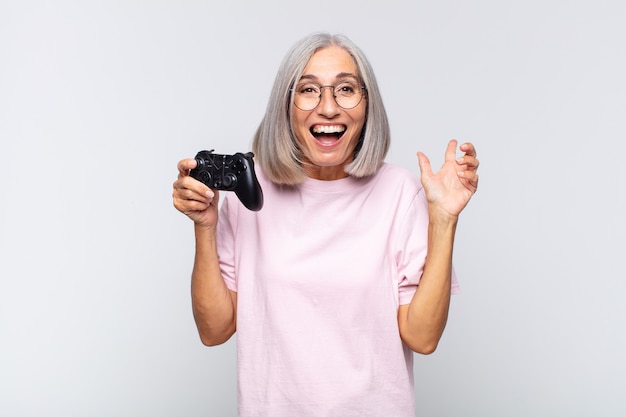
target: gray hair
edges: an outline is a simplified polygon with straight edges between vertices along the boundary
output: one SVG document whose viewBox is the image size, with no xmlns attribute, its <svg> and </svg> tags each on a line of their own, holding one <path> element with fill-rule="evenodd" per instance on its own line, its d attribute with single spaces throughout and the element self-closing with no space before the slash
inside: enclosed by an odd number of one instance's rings
<svg viewBox="0 0 626 417">
<path fill-rule="evenodd" d="M 301 163 L 301 153 L 291 127 L 290 116 L 293 100 L 292 88 L 302 75 L 307 63 L 316 51 L 332 46 L 338 46 L 344 49 L 353 57 L 362 81 L 366 88 L 367 109 L 366 119 L 356 151 L 354 160 L 345 167 L 346 173 L 354 177 L 364 177 L 374 174 L 383 162 L 389 148 L 390 132 L 387 116 L 372 67 L 362 51 L 349 39 L 342 35 L 333 35 L 326 33 L 315 33 L 304 38 L 294 45 L 283 60 L 276 76 L 264 117 L 257 130 L 253 140 L 252 149 L 260 166 L 267 177 L 273 182 L 279 184 L 297 184 L 305 180 L 306 176 Z"/>
</svg>

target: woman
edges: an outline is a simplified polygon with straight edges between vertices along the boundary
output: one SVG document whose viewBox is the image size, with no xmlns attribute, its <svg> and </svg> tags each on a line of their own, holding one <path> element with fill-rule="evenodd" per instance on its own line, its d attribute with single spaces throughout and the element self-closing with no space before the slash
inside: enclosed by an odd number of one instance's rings
<svg viewBox="0 0 626 417">
<path fill-rule="evenodd" d="M 439 342 L 447 320 L 450 295 L 457 287 L 452 267 L 453 240 L 459 214 L 476 190 L 478 161 L 472 143 L 459 145 L 464 155 L 456 159 L 456 140 L 449 141 L 441 171 L 434 173 L 426 156 L 418 152 L 421 181 L 407 170 L 383 162 L 389 146 L 389 131 L 386 114 L 371 66 L 361 51 L 348 38 L 315 33 L 296 44 L 285 58 L 277 75 L 265 116 L 253 141 L 259 181 L 264 193 L 264 208 L 257 212 L 246 210 L 232 193 L 227 194 L 218 217 L 218 192 L 187 176 L 196 163 L 193 158 L 180 161 L 173 195 L 175 207 L 194 221 L 196 250 L 192 281 L 193 312 L 202 342 L 208 345 L 222 344 L 237 331 L 240 416 L 413 416 L 415 411 L 411 352 L 432 353 Z"/>
</svg>

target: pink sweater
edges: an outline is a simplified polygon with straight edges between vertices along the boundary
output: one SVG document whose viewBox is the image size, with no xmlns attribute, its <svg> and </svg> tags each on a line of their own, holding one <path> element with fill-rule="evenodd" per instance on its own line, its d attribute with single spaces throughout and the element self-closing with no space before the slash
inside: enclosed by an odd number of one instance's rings
<svg viewBox="0 0 626 417">
<path fill-rule="evenodd" d="M 260 169 L 256 170 L 264 193 L 264 208 L 258 212 L 247 211 L 233 193 L 225 193 L 219 224 L 218 239 L 220 262 L 225 281 L 229 288 L 238 292 L 237 330 L 239 405 L 240 416 L 295 417 L 366 417 L 414 417 L 413 353 L 400 340 L 397 319 L 397 306 L 409 303 L 421 277 L 426 256 L 428 213 L 424 193 L 418 178 L 407 170 L 385 163 L 374 177 L 363 180 L 348 178 L 335 181 L 308 180 L 298 187 L 278 186 L 266 180 Z M 453 293 L 458 289 L 453 275 Z"/>
</svg>

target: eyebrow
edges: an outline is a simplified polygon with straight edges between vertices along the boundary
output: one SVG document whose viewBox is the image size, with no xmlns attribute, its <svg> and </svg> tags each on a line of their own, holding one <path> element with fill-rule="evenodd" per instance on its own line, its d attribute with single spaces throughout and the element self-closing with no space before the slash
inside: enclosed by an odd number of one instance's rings
<svg viewBox="0 0 626 417">
<path fill-rule="evenodd" d="M 352 73 L 344 72 L 343 72 L 336 74 L 335 79 L 350 78 L 352 78 L 357 81 L 361 80 L 358 76 Z M 312 74 L 304 74 L 300 77 L 300 81 L 305 80 L 312 80 L 316 81 L 320 78 Z"/>
</svg>

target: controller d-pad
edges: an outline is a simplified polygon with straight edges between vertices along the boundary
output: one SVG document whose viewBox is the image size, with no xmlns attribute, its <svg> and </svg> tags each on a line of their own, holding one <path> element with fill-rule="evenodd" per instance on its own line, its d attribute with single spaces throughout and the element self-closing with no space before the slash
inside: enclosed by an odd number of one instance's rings
<svg viewBox="0 0 626 417">
<path fill-rule="evenodd" d="M 201 171 L 198 173 L 198 177 L 197 179 L 205 184 L 210 185 L 212 180 L 211 175 L 208 171 Z"/>
</svg>

